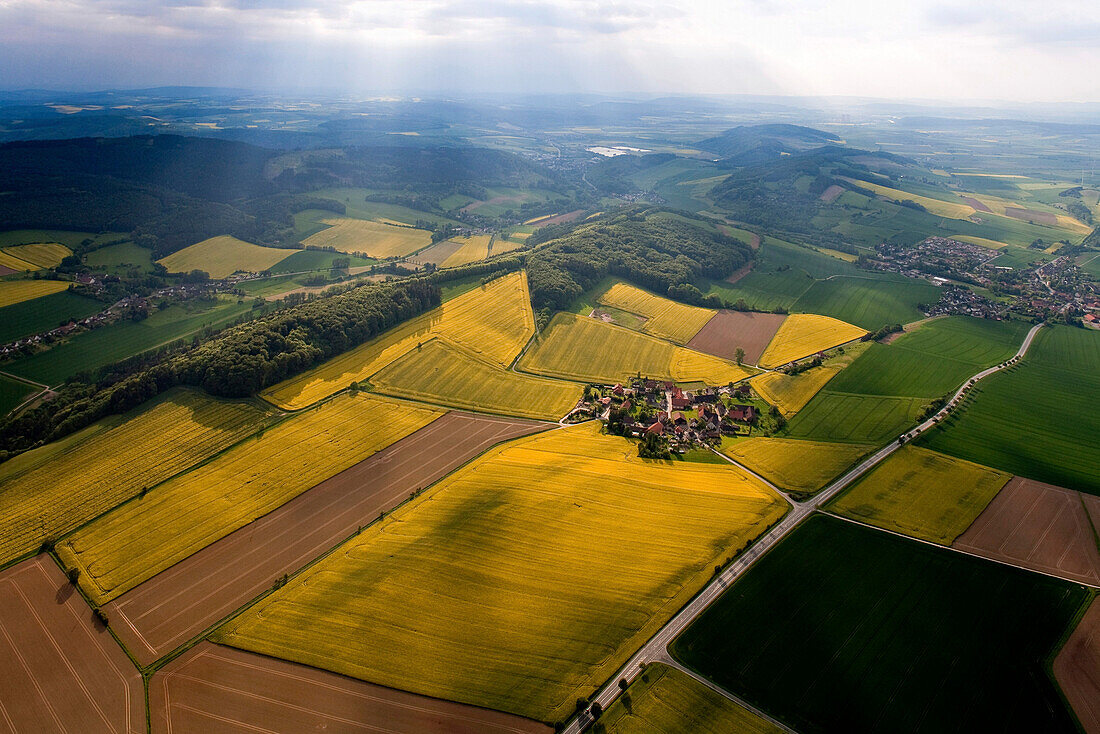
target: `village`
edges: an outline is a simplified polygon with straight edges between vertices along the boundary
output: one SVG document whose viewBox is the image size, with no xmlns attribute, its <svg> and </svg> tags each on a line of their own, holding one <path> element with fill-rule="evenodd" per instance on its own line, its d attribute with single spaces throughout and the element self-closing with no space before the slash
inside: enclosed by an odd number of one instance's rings
<svg viewBox="0 0 1100 734">
<path fill-rule="evenodd" d="M 610 433 L 641 439 L 638 455 L 648 458 L 668 458 L 672 454 L 683 455 L 694 449 L 716 447 L 726 438 L 750 435 L 754 430 L 768 436 L 786 423 L 777 410 L 755 395 L 747 383 L 685 389 L 672 382 L 636 377 L 626 385 L 587 385 L 582 402 L 565 418 L 566 422 L 578 422 L 595 418 L 603 419 Z"/>
</svg>

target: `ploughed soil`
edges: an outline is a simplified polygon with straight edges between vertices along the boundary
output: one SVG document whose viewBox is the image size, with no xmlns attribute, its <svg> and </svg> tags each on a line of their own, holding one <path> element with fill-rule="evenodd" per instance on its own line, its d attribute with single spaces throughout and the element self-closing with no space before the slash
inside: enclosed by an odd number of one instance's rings
<svg viewBox="0 0 1100 734">
<path fill-rule="evenodd" d="M 831 203 L 837 199 L 845 190 L 845 188 L 836 184 L 832 184 L 819 197 L 820 200 L 826 203 Z"/>
<path fill-rule="evenodd" d="M 1013 477 L 963 535 L 958 537 L 951 546 L 983 556 L 1095 586 L 1100 586 L 1100 555 L 1095 534 L 1084 502 L 1100 502 L 1100 498 L 1082 495 L 1078 492 L 1020 477 Z"/>
<path fill-rule="evenodd" d="M 112 627 L 143 666 L 153 662 L 209 628 L 273 585 L 276 579 L 301 568 L 406 499 L 499 442 L 544 430 L 550 424 L 452 412 L 305 492 L 274 511 L 204 548 L 106 605 Z"/>
<path fill-rule="evenodd" d="M 141 734 L 145 732 L 144 690 L 141 674 L 50 557 L 40 555 L 0 573 L 0 730 L 18 732 L 111 732 Z"/>
<path fill-rule="evenodd" d="M 973 197 L 961 196 L 962 200 L 967 204 L 977 211 L 992 213 L 992 210 L 983 202 Z"/>
<path fill-rule="evenodd" d="M 1047 212 L 1036 211 L 1023 208 L 1006 207 L 1005 210 L 1006 215 L 1015 218 L 1052 226 L 1057 224 L 1057 218 L 1055 214 Z"/>
<path fill-rule="evenodd" d="M 391 732 L 397 734 L 547 734 L 551 729 L 535 722 L 508 714 L 385 688 L 294 663 L 202 642 L 153 675 L 148 686 L 152 733 L 195 732 L 238 734 L 245 731 L 296 734 L 300 732 Z"/>
<path fill-rule="evenodd" d="M 567 213 L 559 214 L 537 223 L 538 228 L 539 227 L 556 224 L 571 222 L 575 220 L 586 211 L 584 210 L 576 210 Z"/>
<path fill-rule="evenodd" d="M 1100 734 L 1100 600 L 1094 600 L 1086 613 L 1054 661 L 1053 669 L 1056 679 L 1087 734 Z"/>
<path fill-rule="evenodd" d="M 745 350 L 745 363 L 756 364 L 774 335 L 786 317 L 781 314 L 770 314 L 721 310 L 688 342 L 687 347 L 729 360 L 735 360 L 735 351 L 739 347 Z"/>
<path fill-rule="evenodd" d="M 0 265 L 0 276 L 4 276 L 14 274 L 20 272 L 20 271 L 10 268 L 6 266 Z"/>
</svg>

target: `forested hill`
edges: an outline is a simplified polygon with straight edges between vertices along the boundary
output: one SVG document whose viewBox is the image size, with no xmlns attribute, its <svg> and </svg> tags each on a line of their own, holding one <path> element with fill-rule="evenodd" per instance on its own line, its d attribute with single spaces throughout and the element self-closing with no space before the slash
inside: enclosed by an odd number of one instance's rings
<svg viewBox="0 0 1100 734">
<path fill-rule="evenodd" d="M 724 278 L 751 260 L 752 250 L 748 244 L 719 232 L 712 222 L 660 209 L 637 208 L 604 216 L 536 246 L 526 257 L 533 305 L 539 311 L 564 309 L 583 292 L 608 275 L 620 276 L 659 293 L 690 303 L 704 304 L 705 299 L 696 285 L 701 278 Z M 559 234 L 548 227 L 542 238 Z"/>
<path fill-rule="evenodd" d="M 778 158 L 782 155 L 787 155 L 841 142 L 835 135 L 804 126 L 785 124 L 764 124 L 740 126 L 730 129 L 717 136 L 700 141 L 697 145 L 700 149 L 715 153 L 736 166 Z"/>
<path fill-rule="evenodd" d="M 214 235 L 229 234 L 262 245 L 278 244 L 293 225 L 292 214 L 304 208 L 332 208 L 338 205 L 290 197 L 328 186 L 360 186 L 368 188 L 405 188 L 445 195 L 460 185 L 480 194 L 484 186 L 563 188 L 552 171 L 508 152 L 471 148 L 357 148 L 308 154 L 287 153 L 224 140 L 164 135 L 109 139 L 90 138 L 70 140 L 19 142 L 0 145 L 0 217 L 4 229 L 56 229 L 128 232 L 158 258 Z"/>
</svg>

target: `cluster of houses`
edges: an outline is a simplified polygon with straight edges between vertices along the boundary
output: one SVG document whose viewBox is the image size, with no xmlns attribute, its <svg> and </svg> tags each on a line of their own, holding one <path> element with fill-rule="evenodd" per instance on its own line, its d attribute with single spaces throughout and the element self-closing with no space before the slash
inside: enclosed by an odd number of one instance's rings
<svg viewBox="0 0 1100 734">
<path fill-rule="evenodd" d="M 627 436 L 642 438 L 649 434 L 665 438 L 673 450 L 686 449 L 696 445 L 716 443 L 725 435 L 745 434 L 757 420 L 756 406 L 733 402 L 726 388 L 705 388 L 695 391 L 687 391 L 671 382 L 637 378 L 628 387 L 621 384 L 594 390 L 596 394 L 579 407 L 585 412 L 605 418 L 613 430 Z"/>
</svg>

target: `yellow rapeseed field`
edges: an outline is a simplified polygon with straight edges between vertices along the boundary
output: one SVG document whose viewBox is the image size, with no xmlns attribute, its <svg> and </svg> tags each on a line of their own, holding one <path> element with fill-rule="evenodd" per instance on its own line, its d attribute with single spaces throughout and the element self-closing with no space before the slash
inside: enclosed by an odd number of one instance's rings
<svg viewBox="0 0 1100 734">
<path fill-rule="evenodd" d="M 0 307 L 12 305 L 62 291 L 69 287 L 69 283 L 64 281 L 42 280 L 17 280 L 15 281 L 0 281 Z"/>
<path fill-rule="evenodd" d="M 281 407 L 292 410 L 305 407 L 346 387 L 352 382 L 366 380 L 387 365 L 434 336 L 445 337 L 501 367 L 508 366 L 534 333 L 534 322 L 525 272 L 518 272 L 504 276 L 443 303 L 439 308 L 403 323 L 372 340 L 297 376 L 265 390 L 261 395 Z"/>
<path fill-rule="evenodd" d="M 719 358 L 675 345 L 669 342 L 590 318 L 568 313 L 559 313 L 542 333 L 538 342 L 527 351 L 520 363 L 521 369 L 534 373 L 585 382 L 612 383 L 638 375 L 681 382 L 701 381 L 711 385 L 721 385 L 738 381 L 753 374 L 753 370 Z"/>
<path fill-rule="evenodd" d="M 268 415 L 259 404 L 212 399 L 196 392 L 175 390 L 128 415 L 106 418 L 62 439 L 17 456 L 0 465 L 0 564 L 37 549 L 45 539 L 58 537 L 124 501 L 182 471 L 259 429 Z"/>
<path fill-rule="evenodd" d="M 235 446 L 205 464 L 161 484 L 144 496 L 121 506 L 70 535 L 57 548 L 59 556 L 68 564 L 81 569 L 81 584 L 96 603 L 103 604 L 222 537 L 278 507 L 309 488 L 359 462 L 441 416 L 442 411 L 362 394 L 344 394 L 303 414 L 292 417 Z"/>
<path fill-rule="evenodd" d="M 950 239 L 996 250 L 1008 246 L 1007 243 L 975 236 L 963 235 L 952 235 Z"/>
<path fill-rule="evenodd" d="M 743 440 L 728 441 L 723 445 L 722 452 L 787 492 L 812 493 L 818 491 L 872 450 L 872 446 L 830 443 L 802 440 L 765 437 L 755 437 Z"/>
<path fill-rule="evenodd" d="M 265 271 L 299 250 L 263 247 L 228 236 L 217 236 L 190 246 L 169 255 L 157 261 L 171 272 L 189 272 L 193 270 L 205 271 L 213 278 L 224 278 L 238 271 L 253 272 Z"/>
<path fill-rule="evenodd" d="M 216 641 L 338 672 L 391 687 L 551 721 L 567 718 L 579 697 L 587 697 L 712 577 L 714 565 L 730 558 L 784 514 L 784 503 L 763 485 L 730 465 L 639 460 L 632 442 L 600 433 L 600 424 L 591 422 L 505 443 L 487 452 L 369 529 L 216 632 Z"/>
<path fill-rule="evenodd" d="M 975 209 L 961 201 L 955 203 L 923 196 L 869 182 L 863 180 L 845 179 L 862 188 L 869 189 L 880 195 L 897 202 L 909 200 L 921 205 L 931 213 L 937 216 L 948 218 L 965 220 L 975 213 Z"/>
<path fill-rule="evenodd" d="M 923 448 L 907 445 L 895 453 L 830 504 L 836 513 L 873 525 L 948 546 L 968 528 L 1010 478 L 1010 474 Z"/>
<path fill-rule="evenodd" d="M 787 375 L 781 372 L 768 372 L 753 377 L 750 381 L 752 388 L 766 401 L 775 406 L 788 418 L 794 415 L 838 373 L 840 368 L 828 366 L 814 367 L 797 375 Z"/>
<path fill-rule="evenodd" d="M 640 329 L 644 332 L 681 344 L 686 344 L 712 318 L 716 315 L 717 311 L 683 304 L 653 294 L 625 283 L 616 283 L 599 298 L 599 303 L 626 311 L 645 317 L 646 321 Z"/>
<path fill-rule="evenodd" d="M 16 270 L 24 271 L 37 270 L 55 267 L 66 257 L 73 253 L 67 246 L 56 243 L 38 243 L 6 247 L 0 250 L 0 265 Z"/>
<path fill-rule="evenodd" d="M 435 338 L 418 349 L 413 349 L 375 375 L 370 382 L 378 392 L 452 407 L 528 418 L 558 420 L 578 403 L 582 393 L 581 385 L 517 373 L 485 361 L 441 338 Z"/>
<path fill-rule="evenodd" d="M 431 233 L 425 230 L 379 222 L 349 218 L 330 218 L 321 221 L 332 226 L 314 234 L 302 241 L 303 246 L 333 247 L 338 251 L 348 253 L 361 252 L 375 258 L 402 257 L 431 245 Z"/>
<path fill-rule="evenodd" d="M 775 334 L 762 355 L 759 362 L 762 367 L 776 367 L 859 338 L 866 334 L 866 330 L 831 317 L 814 314 L 792 314 L 784 321 Z"/>
<path fill-rule="evenodd" d="M 488 257 L 488 248 L 491 239 L 491 235 L 473 235 L 469 237 L 456 237 L 451 240 L 461 243 L 461 247 L 443 262 L 439 267 L 453 267 L 468 264 Z"/>
</svg>

